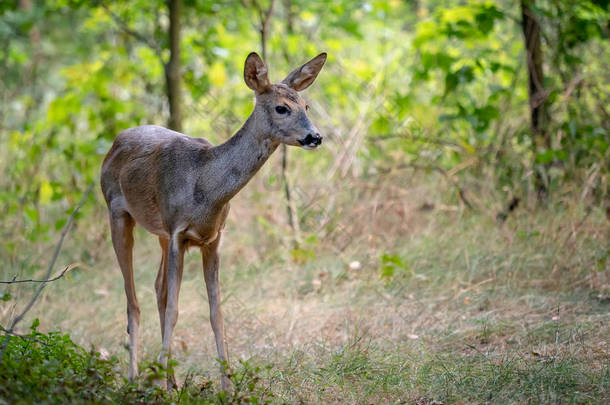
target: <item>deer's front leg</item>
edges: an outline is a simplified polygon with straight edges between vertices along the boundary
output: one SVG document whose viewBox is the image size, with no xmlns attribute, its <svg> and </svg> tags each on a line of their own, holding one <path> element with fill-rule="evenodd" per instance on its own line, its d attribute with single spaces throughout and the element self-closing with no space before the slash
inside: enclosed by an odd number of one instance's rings
<svg viewBox="0 0 610 405">
<path fill-rule="evenodd" d="M 183 268 L 183 262 L 185 245 L 181 235 L 175 234 L 170 237 L 168 249 L 167 266 L 167 298 L 164 323 L 164 329 L 162 339 L 162 350 L 160 355 L 159 362 L 165 367 L 167 367 L 168 359 L 171 354 L 171 342 L 172 334 L 178 318 L 178 300 Z M 168 379 L 173 381 L 173 376 L 169 375 Z"/>
<path fill-rule="evenodd" d="M 211 246 L 202 248 L 203 265 L 204 275 L 209 302 L 210 312 L 210 321 L 215 337 L 218 355 L 221 365 L 220 369 L 221 373 L 221 384 L 223 390 L 229 390 L 231 386 L 228 376 L 228 352 L 226 339 L 223 319 L 220 306 L 221 302 L 219 279 L 218 273 L 219 267 L 219 258 L 217 250 L 220 234 Z"/>
</svg>

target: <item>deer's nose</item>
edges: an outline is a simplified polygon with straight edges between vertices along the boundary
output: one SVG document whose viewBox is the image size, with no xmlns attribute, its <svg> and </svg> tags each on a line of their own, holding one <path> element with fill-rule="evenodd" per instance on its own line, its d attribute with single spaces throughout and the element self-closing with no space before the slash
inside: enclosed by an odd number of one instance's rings
<svg viewBox="0 0 610 405">
<path fill-rule="evenodd" d="M 305 140 L 305 144 L 314 145 L 319 146 L 322 142 L 322 138 L 319 133 L 310 133 L 306 136 Z"/>
<path fill-rule="evenodd" d="M 316 132 L 309 132 L 304 138 L 300 139 L 298 139 L 298 141 L 303 148 L 308 149 L 314 149 L 318 147 L 322 142 L 322 137 Z"/>
</svg>

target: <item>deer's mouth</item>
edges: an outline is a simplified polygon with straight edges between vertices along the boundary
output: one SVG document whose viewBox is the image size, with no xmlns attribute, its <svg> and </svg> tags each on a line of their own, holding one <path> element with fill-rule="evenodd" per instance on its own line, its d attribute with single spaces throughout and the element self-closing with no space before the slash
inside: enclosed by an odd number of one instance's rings
<svg viewBox="0 0 610 405">
<path fill-rule="evenodd" d="M 320 135 L 316 134 L 317 135 L 308 134 L 305 138 L 299 139 L 298 140 L 298 141 L 304 150 L 305 149 L 309 150 L 316 149 L 322 142 L 322 138 Z"/>
</svg>

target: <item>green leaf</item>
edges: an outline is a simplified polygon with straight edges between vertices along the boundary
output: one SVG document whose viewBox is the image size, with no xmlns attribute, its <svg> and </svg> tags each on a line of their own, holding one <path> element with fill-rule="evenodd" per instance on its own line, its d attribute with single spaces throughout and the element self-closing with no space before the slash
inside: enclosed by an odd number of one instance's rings
<svg viewBox="0 0 610 405">
<path fill-rule="evenodd" d="M 462 66 L 458 71 L 448 73 L 445 78 L 445 96 L 457 88 L 459 84 L 463 84 L 470 83 L 474 78 L 474 69 L 470 66 Z"/>
<path fill-rule="evenodd" d="M 32 223 L 36 223 L 37 222 L 39 217 L 38 212 L 36 208 L 31 206 L 29 207 L 25 207 L 24 212 L 25 217 Z"/>
<path fill-rule="evenodd" d="M 221 87 L 225 84 L 227 80 L 227 76 L 225 68 L 223 64 L 219 62 L 215 62 L 210 68 L 208 76 L 210 81 L 213 85 L 217 87 Z"/>
<path fill-rule="evenodd" d="M 384 278 L 390 278 L 394 276 L 395 270 L 394 266 L 387 265 L 381 267 L 381 277 Z"/>
<path fill-rule="evenodd" d="M 391 278 L 399 271 L 403 272 L 409 270 L 409 267 L 399 255 L 393 254 L 389 254 L 385 253 L 381 255 L 381 262 L 382 264 L 380 268 L 381 278 Z"/>
<path fill-rule="evenodd" d="M 536 157 L 536 162 L 541 164 L 545 164 L 550 163 L 553 159 L 555 155 L 553 151 L 551 150 L 547 150 L 545 151 L 537 154 Z"/>
<path fill-rule="evenodd" d="M 62 218 L 55 221 L 54 226 L 56 231 L 63 229 L 63 228 L 67 222 L 67 219 L 63 218 Z"/>
</svg>

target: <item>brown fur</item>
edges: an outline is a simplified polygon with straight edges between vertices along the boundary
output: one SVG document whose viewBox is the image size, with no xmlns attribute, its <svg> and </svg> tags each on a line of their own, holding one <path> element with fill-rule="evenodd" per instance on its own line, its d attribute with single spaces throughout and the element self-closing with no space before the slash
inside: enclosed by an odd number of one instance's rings
<svg viewBox="0 0 610 405">
<path fill-rule="evenodd" d="M 273 85 L 268 80 L 267 69 L 258 55 L 251 53 L 246 60 L 244 74 L 246 84 L 256 93 L 256 104 L 253 112 L 241 129 L 225 143 L 215 147 L 204 139 L 190 137 L 159 126 L 142 126 L 125 130 L 117 136 L 102 165 L 101 187 L 108 206 L 113 244 L 124 279 L 127 299 L 128 329 L 130 336 L 130 357 L 129 376 L 132 380 L 137 374 L 137 347 L 139 323 L 139 307 L 135 291 L 132 262 L 133 239 L 132 230 L 136 223 L 159 237 L 162 254 L 155 286 L 157 297 L 163 343 L 160 361 L 165 367 L 170 351 L 171 336 L 178 316 L 178 299 L 184 251 L 189 246 L 198 246 L 202 251 L 204 275 L 210 304 L 210 317 L 220 360 L 228 362 L 227 348 L 220 306 L 220 291 L 218 283 L 218 247 L 222 229 L 229 211 L 229 200 L 241 190 L 275 150 L 280 143 L 315 148 L 319 143 L 312 146 L 304 143 L 313 136 L 322 139 L 306 115 L 306 104 L 297 92 L 309 86 L 314 80 L 326 60 L 326 54 L 322 54 L 292 72 L 282 83 Z M 221 367 L 223 388 L 228 390 L 229 382 L 225 369 Z M 283 114 L 276 112 L 276 106 L 285 106 L 289 111 Z"/>
</svg>

